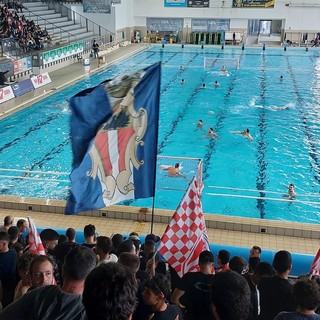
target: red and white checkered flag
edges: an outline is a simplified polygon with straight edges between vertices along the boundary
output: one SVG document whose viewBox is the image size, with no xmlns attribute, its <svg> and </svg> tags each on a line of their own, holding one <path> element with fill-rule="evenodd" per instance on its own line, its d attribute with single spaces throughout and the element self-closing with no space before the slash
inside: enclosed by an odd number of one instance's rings
<svg viewBox="0 0 320 320">
<path fill-rule="evenodd" d="M 181 278 L 185 273 L 198 270 L 198 259 L 201 252 L 205 250 L 209 250 L 209 245 L 206 227 L 200 197 L 199 186 L 195 177 L 190 184 L 188 189 L 173 216 L 171 221 L 167 227 L 165 232 L 161 239 L 158 251 L 176 271 Z"/>
<path fill-rule="evenodd" d="M 315 275 L 319 275 L 320 277 L 320 247 L 312 263 L 311 268 L 311 274 Z"/>
<path fill-rule="evenodd" d="M 38 255 L 46 255 L 46 253 L 40 237 L 35 225 L 33 221 L 30 217 L 28 217 L 29 225 L 29 243 L 28 241 L 29 247 L 29 252 Z"/>
</svg>

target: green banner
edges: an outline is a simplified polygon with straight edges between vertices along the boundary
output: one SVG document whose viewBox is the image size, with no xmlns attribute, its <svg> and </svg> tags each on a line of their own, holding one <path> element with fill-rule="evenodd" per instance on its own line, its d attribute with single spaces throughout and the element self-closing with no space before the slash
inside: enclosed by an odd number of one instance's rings
<svg viewBox="0 0 320 320">
<path fill-rule="evenodd" d="M 258 8 L 256 7 L 263 8 L 274 8 L 274 6 L 275 0 L 233 0 L 233 7 L 236 8 Z"/>
<path fill-rule="evenodd" d="M 83 52 L 84 45 L 83 42 L 78 43 L 55 49 L 42 53 L 43 61 L 44 65 L 61 59 L 64 58 Z"/>
</svg>

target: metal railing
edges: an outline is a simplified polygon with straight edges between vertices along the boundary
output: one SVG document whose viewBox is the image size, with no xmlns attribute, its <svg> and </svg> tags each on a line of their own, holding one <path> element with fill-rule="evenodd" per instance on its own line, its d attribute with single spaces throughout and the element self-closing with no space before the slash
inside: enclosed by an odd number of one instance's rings
<svg viewBox="0 0 320 320">
<path fill-rule="evenodd" d="M 45 28 L 48 32 L 50 34 L 51 38 L 57 37 L 61 39 L 65 38 L 65 35 L 63 38 L 62 34 L 66 34 L 67 35 L 68 43 L 74 42 L 77 41 L 77 37 L 61 27 L 57 26 L 56 24 L 49 21 L 34 12 L 30 10 L 27 10 L 29 11 L 23 13 L 26 19 L 33 20 L 36 25 L 40 25 L 41 29 Z"/>
<path fill-rule="evenodd" d="M 106 28 L 101 26 L 95 22 L 74 11 L 69 8 L 62 3 L 49 1 L 50 2 L 46 2 L 50 9 L 54 9 L 56 13 L 60 13 L 62 17 L 68 17 L 68 21 L 73 21 L 74 24 L 79 24 L 81 28 L 85 28 L 87 32 L 91 32 L 93 35 L 92 37 L 88 37 L 88 39 L 92 40 L 95 38 L 99 42 L 104 45 L 105 44 L 112 44 L 115 40 L 115 33 L 111 31 Z"/>
</svg>

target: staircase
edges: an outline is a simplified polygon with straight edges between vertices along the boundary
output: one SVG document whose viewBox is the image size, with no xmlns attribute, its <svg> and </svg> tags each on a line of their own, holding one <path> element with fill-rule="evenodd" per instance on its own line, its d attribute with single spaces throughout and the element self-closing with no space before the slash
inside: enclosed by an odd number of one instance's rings
<svg viewBox="0 0 320 320">
<path fill-rule="evenodd" d="M 32 20 L 41 27 L 41 29 L 46 28 L 52 39 L 52 45 L 61 45 L 66 44 L 72 42 L 79 41 L 95 37 L 97 35 L 92 31 L 88 31 L 86 27 L 81 26 L 81 24 L 74 21 L 66 16 L 62 16 L 62 14 L 54 10 L 49 8 L 48 4 L 40 2 L 24 2 L 23 4 L 25 8 L 22 13 L 24 14 L 26 19 Z"/>
</svg>

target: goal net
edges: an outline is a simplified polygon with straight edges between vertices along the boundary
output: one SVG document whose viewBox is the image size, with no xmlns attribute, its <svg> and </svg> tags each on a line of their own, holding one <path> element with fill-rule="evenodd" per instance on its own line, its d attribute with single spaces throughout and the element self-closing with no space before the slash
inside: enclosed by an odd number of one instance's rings
<svg viewBox="0 0 320 320">
<path fill-rule="evenodd" d="M 235 69 L 239 69 L 240 65 L 240 59 L 238 58 L 220 58 L 204 57 L 204 68 L 207 69 L 215 69 L 220 71 L 223 66 L 226 70 Z"/>
</svg>

